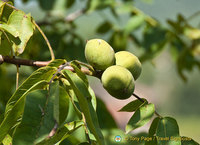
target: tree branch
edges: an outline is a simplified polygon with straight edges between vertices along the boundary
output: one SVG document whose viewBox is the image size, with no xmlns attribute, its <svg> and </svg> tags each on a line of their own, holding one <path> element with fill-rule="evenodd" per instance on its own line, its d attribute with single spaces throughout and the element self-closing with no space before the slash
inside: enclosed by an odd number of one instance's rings
<svg viewBox="0 0 200 145">
<path fill-rule="evenodd" d="M 4 63 L 8 63 L 17 65 L 21 66 L 20 65 L 30 66 L 41 67 L 47 66 L 51 61 L 38 61 L 23 59 L 17 58 L 13 58 L 6 56 L 4 56 L 0 55 L 0 64 Z M 94 72 L 93 74 L 88 68 L 82 67 L 81 70 L 84 74 L 92 76 L 94 76 Z M 63 68 L 74 72 L 74 68 L 70 66 L 66 66 Z"/>
<path fill-rule="evenodd" d="M 25 59 L 13 58 L 6 56 L 4 56 L 0 55 L 0 64 L 6 62 L 4 63 L 8 63 L 17 65 L 21 66 L 19 65 L 31 66 L 42 67 L 47 65 L 51 62 L 49 61 L 39 61 L 29 60 Z"/>
</svg>

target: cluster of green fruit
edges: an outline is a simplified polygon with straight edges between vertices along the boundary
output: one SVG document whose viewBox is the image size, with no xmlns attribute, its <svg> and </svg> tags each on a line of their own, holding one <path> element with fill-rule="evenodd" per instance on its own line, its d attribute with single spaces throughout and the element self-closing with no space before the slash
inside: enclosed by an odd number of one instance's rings
<svg viewBox="0 0 200 145">
<path fill-rule="evenodd" d="M 135 86 L 134 81 L 138 78 L 141 73 L 142 67 L 141 69 L 141 64 L 139 60 L 136 56 L 131 53 L 127 51 L 122 51 L 115 53 L 112 47 L 105 41 L 101 39 L 92 39 L 87 42 L 85 49 L 85 53 L 86 59 L 90 65 L 94 67 L 95 70 L 98 70 L 103 71 L 101 78 L 102 83 L 104 88 L 106 89 L 109 94 L 116 98 L 121 99 L 126 99 L 130 97 L 133 94 Z"/>
</svg>

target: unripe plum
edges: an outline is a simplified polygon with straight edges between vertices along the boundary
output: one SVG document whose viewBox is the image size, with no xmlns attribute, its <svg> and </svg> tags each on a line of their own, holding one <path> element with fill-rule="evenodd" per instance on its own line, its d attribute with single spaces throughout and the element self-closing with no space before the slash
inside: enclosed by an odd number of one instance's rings
<svg viewBox="0 0 200 145">
<path fill-rule="evenodd" d="M 134 79 L 130 71 L 125 68 L 121 66 L 115 65 L 108 67 L 103 73 L 101 79 L 103 86 L 107 91 L 109 94 L 118 99 L 125 99 L 129 98 L 132 94 L 134 90 L 135 86 L 134 83 Z"/>
<path fill-rule="evenodd" d="M 128 69 L 132 74 L 135 80 L 140 76 L 142 69 L 141 64 L 138 58 L 138 57 L 131 53 L 127 51 L 120 51 L 116 53 L 115 52 L 116 64 L 117 65 L 119 65 L 124 67 Z"/>
<path fill-rule="evenodd" d="M 115 62 L 115 54 L 113 48 L 105 41 L 101 39 L 92 39 L 88 41 L 85 47 L 85 55 L 86 59 L 90 65 L 91 65 L 97 70 L 104 70 L 110 66 L 112 66 Z"/>
</svg>

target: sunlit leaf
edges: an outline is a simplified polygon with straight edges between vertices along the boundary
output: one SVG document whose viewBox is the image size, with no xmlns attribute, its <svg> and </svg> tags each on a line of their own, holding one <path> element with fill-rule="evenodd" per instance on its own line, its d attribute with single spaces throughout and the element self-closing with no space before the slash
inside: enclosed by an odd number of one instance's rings
<svg viewBox="0 0 200 145">
<path fill-rule="evenodd" d="M 53 61 L 51 61 L 48 65 L 48 66 L 53 67 L 58 67 L 63 64 L 66 63 L 66 60 L 62 59 L 57 59 Z"/>
<path fill-rule="evenodd" d="M 7 23 L 8 20 L 11 13 L 12 13 L 13 9 L 10 7 L 4 4 L 6 3 L 1 1 L 1 10 L 0 13 L 1 11 L 0 16 L 0 21 L 5 22 L 3 23 Z M 6 2 L 11 5 L 12 5 L 12 2 L 8 1 L 10 2 Z"/>
<path fill-rule="evenodd" d="M 187 27 L 184 29 L 184 33 L 188 38 L 193 39 L 200 39 L 200 29 L 193 28 Z"/>
<path fill-rule="evenodd" d="M 26 46 L 26 45 L 30 38 L 33 34 L 34 29 L 35 27 L 32 22 L 32 19 L 29 13 L 27 16 L 23 11 L 18 10 L 14 10 L 10 15 L 7 23 L 5 23 L 0 25 L 0 29 L 2 29 L 13 35 L 15 37 L 19 37 L 19 38 L 21 42 L 19 43 L 17 43 L 13 42 L 13 46 L 12 46 L 14 50 L 15 55 L 17 55 L 21 54 L 24 50 Z"/>
<path fill-rule="evenodd" d="M 74 73 L 71 73 L 73 72 L 67 70 L 63 70 L 62 72 L 66 78 L 70 83 L 78 99 L 81 110 L 83 113 L 85 117 L 88 127 L 95 137 L 99 143 L 99 144 L 103 145 L 105 144 L 104 141 L 103 136 L 101 132 L 101 130 L 99 126 L 98 119 L 95 111 L 90 101 L 91 97 L 88 91 L 88 89 L 84 82 Z"/>
<path fill-rule="evenodd" d="M 12 138 L 8 133 L 2 142 L 3 144 L 4 145 L 11 145 L 12 143 Z"/>
<path fill-rule="evenodd" d="M 70 136 L 71 134 L 72 133 L 82 126 L 84 123 L 81 121 L 76 121 L 72 122 L 65 124 L 62 128 L 58 129 L 54 135 L 52 137 L 48 138 L 47 138 L 36 145 L 46 145 L 55 144 L 59 142 L 61 140 L 66 138 Z"/>
<path fill-rule="evenodd" d="M 135 129 L 144 125 L 149 122 L 153 115 L 154 115 L 155 109 L 154 104 L 149 104 L 145 105 L 137 109 L 133 115 L 130 119 L 127 125 L 126 126 L 126 131 L 127 133 Z"/>
</svg>

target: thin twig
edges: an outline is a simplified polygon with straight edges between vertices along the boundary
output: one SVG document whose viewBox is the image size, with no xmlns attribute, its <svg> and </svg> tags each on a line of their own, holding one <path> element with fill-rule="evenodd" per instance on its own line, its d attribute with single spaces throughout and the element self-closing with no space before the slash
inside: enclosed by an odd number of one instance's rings
<svg viewBox="0 0 200 145">
<path fill-rule="evenodd" d="M 87 139 L 89 143 L 90 145 L 91 143 L 91 141 L 89 136 L 89 132 L 88 131 L 86 122 L 84 114 L 82 112 L 82 115 L 84 124 L 83 128 L 84 127 Z"/>
<path fill-rule="evenodd" d="M 140 101 L 144 103 L 145 101 L 137 95 L 134 93 L 133 94 L 134 98 L 135 97 Z M 155 113 L 158 117 L 162 118 L 162 117 L 156 110 Z"/>
<path fill-rule="evenodd" d="M 49 41 L 44 33 L 34 20 L 33 19 L 33 23 L 39 31 L 45 40 L 49 49 L 51 56 L 51 60 L 54 60 L 55 58 L 55 56 L 52 48 Z"/>
</svg>

